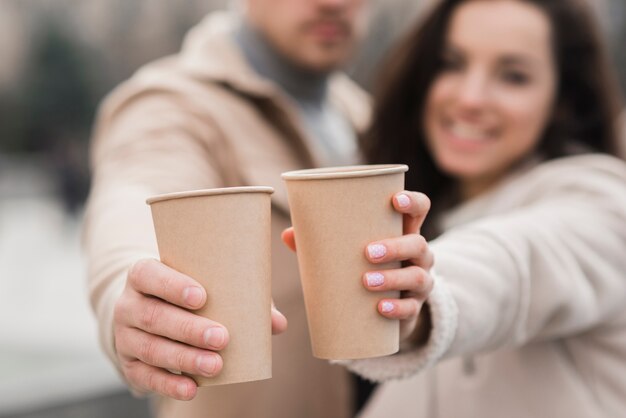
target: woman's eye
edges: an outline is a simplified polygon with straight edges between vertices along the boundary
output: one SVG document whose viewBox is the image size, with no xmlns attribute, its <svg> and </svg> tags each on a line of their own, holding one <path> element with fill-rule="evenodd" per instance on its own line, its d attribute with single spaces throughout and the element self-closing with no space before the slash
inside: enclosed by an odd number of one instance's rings
<svg viewBox="0 0 626 418">
<path fill-rule="evenodd" d="M 526 73 L 519 71 L 512 70 L 508 70 L 501 73 L 501 78 L 507 83 L 514 85 L 525 85 L 530 81 L 530 77 Z"/>
<path fill-rule="evenodd" d="M 463 68 L 463 64 L 461 60 L 457 58 L 448 56 L 443 56 L 441 59 L 441 69 L 444 71 L 457 71 L 462 69 Z"/>
</svg>

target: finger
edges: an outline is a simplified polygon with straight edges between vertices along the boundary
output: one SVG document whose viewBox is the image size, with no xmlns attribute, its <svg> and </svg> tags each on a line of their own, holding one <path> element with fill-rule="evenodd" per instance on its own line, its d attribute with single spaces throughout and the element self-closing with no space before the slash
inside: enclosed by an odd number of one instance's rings
<svg viewBox="0 0 626 418">
<path fill-rule="evenodd" d="M 116 335 L 116 346 L 119 354 L 125 358 L 140 360 L 145 363 L 156 367 L 209 377 L 213 377 L 220 373 L 222 366 L 222 360 L 220 355 L 214 352 L 200 349 L 183 344 L 133 328 L 125 328 Z"/>
<path fill-rule="evenodd" d="M 364 274 L 363 279 L 365 287 L 369 290 L 374 291 L 395 291 L 410 292 L 420 299 L 425 299 L 430 293 L 433 287 L 433 280 L 429 273 L 425 270 L 416 266 L 409 266 L 401 269 L 368 272 Z"/>
<path fill-rule="evenodd" d="M 283 241 L 292 251 L 296 251 L 296 247 L 295 236 L 293 227 L 289 227 L 282 232 L 281 237 Z"/>
<path fill-rule="evenodd" d="M 126 323 L 131 326 L 144 331 L 197 347 L 215 350 L 221 350 L 226 346 L 229 340 L 228 330 L 220 324 L 216 322 L 187 311 L 156 298 L 140 295 L 135 299 L 130 301 L 128 317 Z"/>
<path fill-rule="evenodd" d="M 145 392 L 152 392 L 179 400 L 190 400 L 195 397 L 197 390 L 197 384 L 189 377 L 171 373 L 163 369 L 146 364 L 138 360 L 128 362 L 123 365 L 123 371 L 125 376 L 138 391 Z"/>
<path fill-rule="evenodd" d="M 378 309 L 379 313 L 387 318 L 394 319 L 404 320 L 417 318 L 420 310 L 423 303 L 414 298 L 408 298 L 404 299 L 383 299 L 378 304 Z"/>
<path fill-rule="evenodd" d="M 286 331 L 288 326 L 288 322 L 286 317 L 276 308 L 272 301 L 271 313 L 272 327 L 272 334 L 275 335 L 280 334 Z"/>
<path fill-rule="evenodd" d="M 206 292 L 199 283 L 190 277 L 179 272 L 156 260 L 148 259 L 139 261 L 132 266 L 128 274 L 128 281 L 129 285 L 139 292 L 149 295 L 155 296 L 176 305 L 190 309 L 200 309 L 206 302 Z"/>
<path fill-rule="evenodd" d="M 421 228 L 430 209 L 431 204 L 429 199 L 425 194 L 416 192 L 406 191 L 395 194 L 393 201 L 394 208 L 399 212 L 404 214 L 403 225 L 404 234 L 419 234 Z"/>
<path fill-rule="evenodd" d="M 422 235 L 410 234 L 398 237 L 380 241 L 369 244 L 366 248 L 366 256 L 370 262 L 377 264 L 395 261 L 410 261 L 411 263 L 426 269 L 430 269 L 433 265 L 434 259 L 427 242 Z"/>
</svg>

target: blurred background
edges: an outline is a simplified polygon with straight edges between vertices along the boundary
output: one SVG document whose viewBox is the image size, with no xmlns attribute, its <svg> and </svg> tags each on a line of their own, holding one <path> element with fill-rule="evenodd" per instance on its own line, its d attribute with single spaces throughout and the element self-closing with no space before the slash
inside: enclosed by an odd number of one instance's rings
<svg viewBox="0 0 626 418">
<path fill-rule="evenodd" d="M 0 418 L 103 417 L 149 417 L 147 402 L 131 398 L 98 347 L 95 324 L 87 300 L 84 267 L 80 249 L 80 225 L 84 201 L 88 193 L 89 177 L 87 153 L 91 126 L 98 102 L 117 84 L 128 77 L 142 64 L 177 50 L 186 31 L 211 10 L 225 7 L 228 0 L 54 0 L 0 0 Z M 376 71 L 390 44 L 418 14 L 428 0 L 372 0 L 373 24 L 363 48 L 349 68 L 350 74 L 367 89 L 371 87 Z M 626 83 L 626 0 L 592 0 L 597 8 L 624 88 Z"/>
</svg>

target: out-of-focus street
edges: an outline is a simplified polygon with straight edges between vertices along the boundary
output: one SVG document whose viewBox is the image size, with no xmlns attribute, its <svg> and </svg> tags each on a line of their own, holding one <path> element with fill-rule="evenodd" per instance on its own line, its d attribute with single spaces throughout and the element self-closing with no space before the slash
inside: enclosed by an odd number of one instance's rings
<svg viewBox="0 0 626 418">
<path fill-rule="evenodd" d="M 80 253 L 80 215 L 72 216 L 66 213 L 62 204 L 55 196 L 54 186 L 44 161 L 14 161 L 0 160 L 0 411 L 0 416 L 10 416 L 19 412 L 37 411 L 51 406 L 70 405 L 93 397 L 120 392 L 124 387 L 97 345 L 96 328 L 86 295 L 84 267 Z"/>
</svg>

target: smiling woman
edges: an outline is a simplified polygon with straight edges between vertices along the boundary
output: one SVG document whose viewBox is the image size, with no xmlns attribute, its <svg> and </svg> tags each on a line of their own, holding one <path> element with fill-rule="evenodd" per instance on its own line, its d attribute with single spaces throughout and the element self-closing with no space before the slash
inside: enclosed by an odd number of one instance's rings
<svg viewBox="0 0 626 418">
<path fill-rule="evenodd" d="M 425 127 L 427 145 L 439 167 L 448 174 L 459 178 L 463 196 L 470 197 L 491 186 L 512 165 L 529 154 L 535 147 L 550 115 L 556 93 L 557 77 L 550 44 L 551 32 L 549 19 L 540 9 L 521 2 L 479 2 L 462 4 L 453 15 L 442 58 L 442 70 L 431 86 L 426 102 Z"/>
<path fill-rule="evenodd" d="M 487 189 L 522 162 L 538 155 L 548 158 L 561 157 L 583 149 L 615 154 L 619 151 L 617 122 L 622 107 L 616 75 L 610 65 L 597 24 L 584 0 L 552 1 L 466 1 L 453 0 L 436 2 L 436 6 L 396 49 L 383 72 L 377 91 L 376 110 L 372 128 L 364 146 L 371 162 L 401 162 L 411 166 L 406 183 L 412 188 L 426 193 L 433 199 L 434 209 L 457 202 Z"/>
<path fill-rule="evenodd" d="M 626 165 L 619 155 L 621 98 L 589 5 L 583 0 L 440 0 L 394 53 L 379 88 L 372 127 L 364 143 L 370 163 L 402 163 L 411 166 L 406 178 L 407 187 L 430 196 L 433 208 L 420 233 L 431 240 L 421 249 L 434 257 L 432 268 L 406 258 L 405 265 L 421 268 L 434 284 L 426 299 L 417 299 L 420 314 L 415 328 L 424 339 L 406 342 L 401 352 L 391 357 L 346 362 L 350 369 L 372 380 L 388 381 L 376 391 L 361 417 L 562 417 L 621 416 L 626 408 L 626 343 L 626 283 L 622 278 L 626 267 Z M 392 274 L 385 272 L 376 282 L 393 282 Z M 416 239 L 405 229 L 404 240 Z"/>
</svg>

